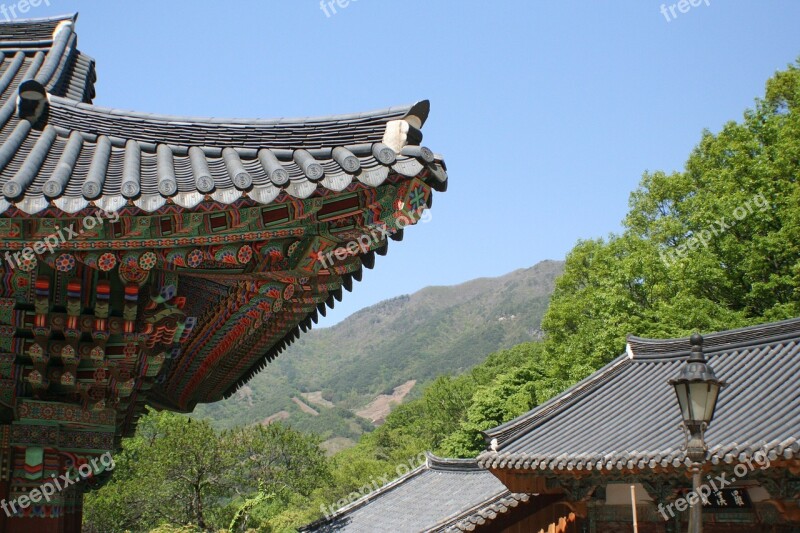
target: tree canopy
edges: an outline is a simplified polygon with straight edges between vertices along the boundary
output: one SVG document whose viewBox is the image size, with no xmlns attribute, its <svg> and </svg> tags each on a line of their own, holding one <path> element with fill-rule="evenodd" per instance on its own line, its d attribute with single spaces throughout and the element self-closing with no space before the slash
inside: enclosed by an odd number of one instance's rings
<svg viewBox="0 0 800 533">
<path fill-rule="evenodd" d="M 630 208 L 622 234 L 579 242 L 569 255 L 543 322 L 548 377 L 539 386 L 540 402 L 623 352 L 626 334 L 655 337 L 681 336 L 696 331 L 711 331 L 800 316 L 800 185 L 800 70 L 794 64 L 767 81 L 766 94 L 740 123 L 728 122 L 717 135 L 706 131 L 688 160 L 684 171 L 668 174 L 661 172 L 645 173 L 638 189 L 630 196 Z"/>
<path fill-rule="evenodd" d="M 313 490 L 330 479 L 329 465 L 315 438 L 301 434 L 283 425 L 255 426 L 217 433 L 207 421 L 200 421 L 172 413 L 152 411 L 141 419 L 135 437 L 125 440 L 122 452 L 115 457 L 116 467 L 112 480 L 99 491 L 88 495 L 85 504 L 85 529 L 105 533 L 129 531 L 149 531 L 156 527 L 185 526 L 202 531 L 218 531 L 233 523 L 246 527 L 261 524 L 284 509 L 295 498 L 307 497 Z M 251 505 L 254 497 L 260 505 Z"/>
</svg>

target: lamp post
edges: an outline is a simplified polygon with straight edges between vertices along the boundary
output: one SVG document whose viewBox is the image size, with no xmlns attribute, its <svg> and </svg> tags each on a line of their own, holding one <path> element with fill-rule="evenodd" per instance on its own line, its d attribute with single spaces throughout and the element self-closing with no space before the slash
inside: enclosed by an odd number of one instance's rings
<svg viewBox="0 0 800 533">
<path fill-rule="evenodd" d="M 712 368 L 707 364 L 703 350 L 703 336 L 694 333 L 689 340 L 692 346 L 689 358 L 676 379 L 668 381 L 675 390 L 681 412 L 686 440 L 686 457 L 690 458 L 694 494 L 699 495 L 702 466 L 706 459 L 707 447 L 704 440 L 704 433 L 712 421 L 720 389 L 726 384 L 717 378 Z M 690 507 L 689 533 L 702 533 L 702 497 L 700 501 Z"/>
</svg>

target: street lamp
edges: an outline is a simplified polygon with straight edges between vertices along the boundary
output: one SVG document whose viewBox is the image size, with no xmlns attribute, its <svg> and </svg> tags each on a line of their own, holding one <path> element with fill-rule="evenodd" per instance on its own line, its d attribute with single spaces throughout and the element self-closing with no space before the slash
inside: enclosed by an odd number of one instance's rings
<svg viewBox="0 0 800 533">
<path fill-rule="evenodd" d="M 725 384 L 717 378 L 712 368 L 707 364 L 703 350 L 703 336 L 694 333 L 689 340 L 692 346 L 689 358 L 676 379 L 668 381 L 674 388 L 681 411 L 686 439 L 686 455 L 692 463 L 693 490 L 695 495 L 700 495 L 701 468 L 706 459 L 707 446 L 704 441 L 704 433 L 713 418 L 719 392 Z M 702 533 L 702 499 L 690 507 L 689 533 Z"/>
</svg>

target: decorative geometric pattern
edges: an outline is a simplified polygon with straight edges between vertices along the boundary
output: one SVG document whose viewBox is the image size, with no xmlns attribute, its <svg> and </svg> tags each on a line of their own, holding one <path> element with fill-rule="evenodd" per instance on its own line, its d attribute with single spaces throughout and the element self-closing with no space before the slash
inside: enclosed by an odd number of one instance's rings
<svg viewBox="0 0 800 533">
<path fill-rule="evenodd" d="M 51 402 L 44 402 L 26 399 L 21 401 L 18 408 L 20 420 L 31 420 L 57 422 L 68 424 L 96 425 L 101 426 L 114 426 L 116 413 L 111 409 L 101 412 L 87 411 L 75 405 Z"/>
<path fill-rule="evenodd" d="M 186 262 L 187 265 L 192 268 L 196 268 L 201 265 L 204 259 L 204 255 L 202 251 L 198 249 L 194 249 L 196 250 L 191 251 L 187 257 Z"/>
<path fill-rule="evenodd" d="M 148 271 L 155 267 L 157 263 L 157 255 L 153 252 L 150 251 L 143 253 L 139 260 L 139 267 L 143 270 Z"/>
<path fill-rule="evenodd" d="M 102 271 L 107 272 L 113 270 L 117 264 L 117 260 L 115 254 L 111 253 L 104 253 L 98 258 L 97 262 L 98 268 Z"/>
<path fill-rule="evenodd" d="M 31 272 L 37 267 L 38 262 L 35 256 L 22 254 L 18 267 L 22 272 Z"/>
<path fill-rule="evenodd" d="M 285 300 L 289 300 L 294 296 L 295 290 L 295 286 L 292 284 L 288 284 L 284 290 L 283 295 L 283 299 Z"/>
<path fill-rule="evenodd" d="M 64 253 L 58 256 L 58 257 L 55 261 L 55 265 L 56 269 L 60 272 L 69 272 L 75 268 L 75 259 L 73 255 Z"/>
<path fill-rule="evenodd" d="M 183 254 L 179 252 L 173 252 L 168 253 L 166 257 L 166 262 L 177 267 L 182 267 L 186 265 Z"/>
<path fill-rule="evenodd" d="M 240 264 L 246 264 L 250 262 L 253 256 L 253 252 L 252 248 L 248 245 L 244 245 L 238 250 L 237 255 L 237 259 Z"/>
<path fill-rule="evenodd" d="M 141 284 L 148 278 L 149 272 L 138 267 L 138 262 L 130 263 L 131 262 L 126 262 L 119 265 L 119 275 L 122 280 L 130 283 Z"/>
</svg>

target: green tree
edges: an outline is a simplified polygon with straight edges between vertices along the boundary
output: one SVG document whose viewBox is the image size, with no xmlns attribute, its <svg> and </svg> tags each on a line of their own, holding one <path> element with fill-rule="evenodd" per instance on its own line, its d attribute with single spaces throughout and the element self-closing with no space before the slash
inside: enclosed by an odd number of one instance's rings
<svg viewBox="0 0 800 533">
<path fill-rule="evenodd" d="M 625 334 L 659 337 L 686 335 L 695 330 L 712 331 L 800 315 L 800 187 L 797 180 L 800 170 L 800 70 L 793 65 L 767 82 L 766 97 L 757 101 L 755 109 L 745 112 L 743 123 L 729 123 L 716 135 L 706 132 L 688 160 L 685 172 L 666 174 L 662 172 L 646 173 L 638 189 L 632 193 L 623 233 L 606 239 L 580 241 L 569 255 L 542 325 L 546 333 L 545 354 L 550 372 L 537 386 L 538 401 L 542 401 L 598 368 L 624 350 Z"/>
<path fill-rule="evenodd" d="M 538 361 L 525 367 L 516 369 L 497 377 L 491 384 L 480 387 L 475 392 L 464 419 L 460 420 L 459 428 L 445 439 L 442 446 L 442 453 L 449 457 L 475 457 L 486 447 L 482 431 L 502 424 L 528 411 L 536 403 L 535 383 L 542 375 L 538 368 Z"/>
<path fill-rule="evenodd" d="M 186 527 L 202 531 L 215 531 L 234 523 L 242 530 L 246 527 L 266 528 L 270 520 L 297 498 L 306 497 L 329 480 L 328 461 L 315 439 L 278 424 L 251 427 L 218 433 L 206 422 L 171 413 L 150 411 L 140 422 L 135 437 L 123 440 L 123 450 L 115 456 L 116 467 L 112 479 L 105 487 L 87 496 L 84 507 L 85 529 L 107 533 L 128 531 L 145 532 L 157 527 Z"/>
<path fill-rule="evenodd" d="M 217 501 L 231 492 L 232 485 L 228 474 L 236 462 L 208 423 L 166 412 L 151 412 L 140 420 L 136 436 L 124 442 L 122 452 L 115 457 L 116 467 L 111 480 L 105 487 L 87 497 L 85 508 L 85 520 L 98 531 L 146 531 L 159 525 L 192 525 L 202 530 L 210 530 Z"/>
<path fill-rule="evenodd" d="M 275 423 L 267 426 L 255 425 L 223 433 L 221 439 L 235 459 L 235 466 L 232 473 L 238 490 L 243 494 L 262 492 L 280 494 L 285 493 L 307 495 L 322 482 L 327 481 L 330 477 L 327 459 L 319 446 L 318 438 L 302 434 L 283 424 Z"/>
</svg>

